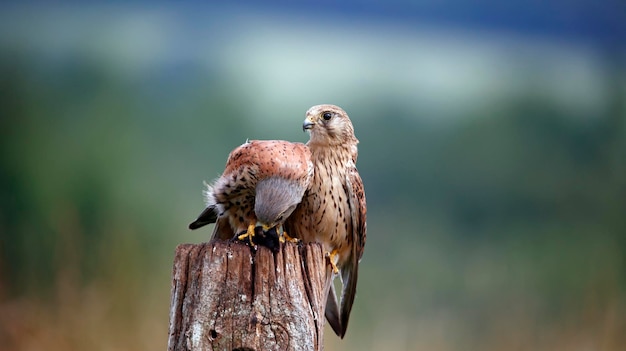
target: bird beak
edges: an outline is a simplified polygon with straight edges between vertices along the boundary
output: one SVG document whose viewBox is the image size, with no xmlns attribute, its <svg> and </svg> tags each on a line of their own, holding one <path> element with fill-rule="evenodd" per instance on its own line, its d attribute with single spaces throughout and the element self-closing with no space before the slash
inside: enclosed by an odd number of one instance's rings
<svg viewBox="0 0 626 351">
<path fill-rule="evenodd" d="M 315 124 L 311 117 L 307 117 L 303 123 L 303 131 L 305 131 L 311 129 L 312 129 Z"/>
</svg>

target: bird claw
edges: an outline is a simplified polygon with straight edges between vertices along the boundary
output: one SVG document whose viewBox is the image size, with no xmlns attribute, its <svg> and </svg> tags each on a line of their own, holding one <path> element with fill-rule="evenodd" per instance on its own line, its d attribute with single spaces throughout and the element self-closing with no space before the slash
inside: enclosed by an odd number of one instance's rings
<svg viewBox="0 0 626 351">
<path fill-rule="evenodd" d="M 263 226 L 256 226 L 252 224 L 248 227 L 248 231 L 236 237 L 244 242 L 247 237 L 250 246 L 264 246 L 268 248 L 274 252 L 278 252 L 280 247 L 280 234 L 279 236 L 275 228 L 271 228 L 268 230 L 264 230 Z"/>
<path fill-rule="evenodd" d="M 255 226 L 254 224 L 250 224 L 248 227 L 247 231 L 245 233 L 241 234 L 237 237 L 239 239 L 237 240 L 244 241 L 247 237 L 250 244 L 250 245 L 254 245 L 253 238 L 255 235 Z"/>
<path fill-rule="evenodd" d="M 339 270 L 335 262 L 338 258 L 338 254 L 337 250 L 333 250 L 332 252 L 327 252 L 326 255 L 328 257 L 334 274 L 338 274 L 339 272 Z"/>
<path fill-rule="evenodd" d="M 279 241 L 282 243 L 288 242 L 293 243 L 298 243 L 300 240 L 297 238 L 292 237 L 287 234 L 287 232 L 283 231 L 281 236 L 279 237 Z"/>
<path fill-rule="evenodd" d="M 246 232 L 245 232 L 235 237 L 240 241 L 247 241 L 250 246 L 260 245 L 266 247 L 275 252 L 279 251 L 280 243 L 286 242 L 297 243 L 301 240 L 289 236 L 285 231 L 279 231 L 276 227 L 266 230 L 261 226 L 255 226 L 255 224 L 250 224 Z M 278 232 L 283 232 L 279 236 Z"/>
</svg>

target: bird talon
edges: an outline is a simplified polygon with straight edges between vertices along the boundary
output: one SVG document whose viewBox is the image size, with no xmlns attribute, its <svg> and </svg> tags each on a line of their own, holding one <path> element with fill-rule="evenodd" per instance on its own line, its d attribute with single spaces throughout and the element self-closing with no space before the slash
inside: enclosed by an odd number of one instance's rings
<svg viewBox="0 0 626 351">
<path fill-rule="evenodd" d="M 332 252 L 329 252 L 326 254 L 329 259 L 329 261 L 330 263 L 334 274 L 338 274 L 339 272 L 339 270 L 337 266 L 335 261 L 338 259 L 338 254 L 337 250 L 333 250 Z"/>
<path fill-rule="evenodd" d="M 281 243 L 287 242 L 294 243 L 298 243 L 300 240 L 297 238 L 292 237 L 287 234 L 287 232 L 283 231 L 283 232 L 279 239 Z"/>
<path fill-rule="evenodd" d="M 250 245 L 254 245 L 253 238 L 255 236 L 254 229 L 255 231 L 255 226 L 254 224 L 250 224 L 246 232 L 238 236 L 238 240 L 243 241 L 244 241 L 247 237 L 250 244 Z"/>
</svg>

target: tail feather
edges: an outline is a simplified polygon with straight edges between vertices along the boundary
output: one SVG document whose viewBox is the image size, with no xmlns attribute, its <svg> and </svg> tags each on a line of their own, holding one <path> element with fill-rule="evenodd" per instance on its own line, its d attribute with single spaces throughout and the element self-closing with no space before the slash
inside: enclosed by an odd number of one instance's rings
<svg viewBox="0 0 626 351">
<path fill-rule="evenodd" d="M 217 215 L 215 206 L 207 206 L 201 213 L 196 220 L 189 224 L 189 229 L 193 230 L 204 226 L 213 223 L 215 223 L 217 219 Z"/>
<path fill-rule="evenodd" d="M 325 316 L 336 335 L 342 338 L 345 336 L 353 303 L 355 298 L 358 274 L 358 261 L 355 260 L 341 269 L 342 291 L 340 308 L 337 298 L 336 290 L 332 281 L 333 277 L 331 275 L 330 288 L 328 294 L 325 310 Z"/>
<path fill-rule="evenodd" d="M 345 336 L 352 307 L 355 298 L 358 274 L 358 261 L 354 260 L 351 264 L 341 269 L 341 274 L 343 286 L 341 300 L 341 335 L 337 334 L 342 338 Z"/>
<path fill-rule="evenodd" d="M 218 219 L 214 228 L 211 238 L 211 240 L 215 239 L 224 240 L 229 240 L 234 238 L 235 234 L 232 228 L 228 222 L 228 219 L 224 217 Z"/>
<path fill-rule="evenodd" d="M 325 308 L 325 316 L 333 330 L 338 336 L 341 336 L 342 332 L 340 316 L 339 311 L 339 305 L 337 300 L 336 293 L 333 282 L 333 278 L 331 274 L 330 283 L 330 288 L 328 292 L 327 302 Z"/>
</svg>

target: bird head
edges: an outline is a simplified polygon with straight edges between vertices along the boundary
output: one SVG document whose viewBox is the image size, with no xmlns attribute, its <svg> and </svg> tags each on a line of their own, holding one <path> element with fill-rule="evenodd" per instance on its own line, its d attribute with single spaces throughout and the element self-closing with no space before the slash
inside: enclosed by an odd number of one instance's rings
<svg viewBox="0 0 626 351">
<path fill-rule="evenodd" d="M 354 130 L 350 119 L 345 111 L 338 106 L 327 104 L 312 106 L 306 113 L 306 117 L 303 123 L 303 130 L 308 130 L 310 134 L 310 144 L 333 145 L 359 143 L 354 134 Z"/>
</svg>

